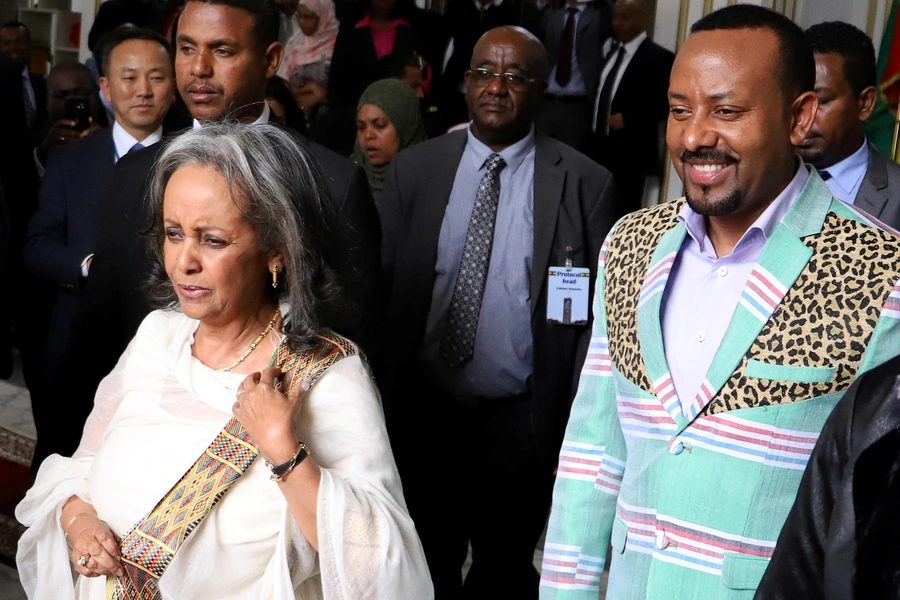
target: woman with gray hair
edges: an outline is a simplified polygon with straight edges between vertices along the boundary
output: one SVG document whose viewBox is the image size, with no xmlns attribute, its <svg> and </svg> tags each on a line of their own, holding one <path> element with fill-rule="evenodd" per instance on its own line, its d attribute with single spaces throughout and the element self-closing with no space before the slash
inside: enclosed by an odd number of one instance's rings
<svg viewBox="0 0 900 600">
<path fill-rule="evenodd" d="M 281 599 L 430 598 L 434 596 L 422 549 L 405 505 L 376 390 L 355 344 L 319 326 L 318 307 L 336 291 L 330 257 L 342 241 L 316 165 L 285 133 L 271 126 L 213 125 L 178 136 L 160 155 L 151 188 L 149 237 L 157 263 L 147 290 L 158 309 L 147 317 L 117 365 L 100 386 L 80 445 L 73 457 L 50 456 L 42 465 L 34 485 L 15 513 L 28 528 L 20 541 L 17 561 L 22 583 L 31 599 L 174 598 L 268 598 Z"/>
</svg>

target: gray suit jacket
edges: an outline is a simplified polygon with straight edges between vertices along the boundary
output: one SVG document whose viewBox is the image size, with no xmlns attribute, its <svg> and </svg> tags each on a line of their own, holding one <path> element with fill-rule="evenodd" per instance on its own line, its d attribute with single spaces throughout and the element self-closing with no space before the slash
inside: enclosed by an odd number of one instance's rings
<svg viewBox="0 0 900 600">
<path fill-rule="evenodd" d="M 878 152 L 876 148 L 870 144 L 869 148 L 870 152 L 867 172 L 862 182 L 855 201 L 856 206 L 894 229 L 900 229 L 900 166 Z"/>
<path fill-rule="evenodd" d="M 612 35 L 611 24 L 611 6 L 604 0 L 598 0 L 585 8 L 577 23 L 575 39 L 577 64 L 585 83 L 586 94 L 590 99 L 596 94 L 604 63 L 603 46 L 606 39 Z M 566 7 L 556 9 L 549 9 L 543 14 L 542 33 L 542 40 L 546 48 L 551 66 L 557 65 L 559 55 L 559 48 L 567 14 Z"/>
</svg>

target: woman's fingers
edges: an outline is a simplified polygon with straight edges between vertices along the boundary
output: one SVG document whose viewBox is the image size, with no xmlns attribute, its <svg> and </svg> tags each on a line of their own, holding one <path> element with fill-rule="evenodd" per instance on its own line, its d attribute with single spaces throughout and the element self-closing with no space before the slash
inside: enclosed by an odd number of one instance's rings
<svg viewBox="0 0 900 600">
<path fill-rule="evenodd" d="M 121 555 L 120 550 L 111 531 L 105 523 L 99 521 L 94 525 L 87 528 L 80 533 L 73 544 L 72 561 L 75 565 L 78 572 L 87 577 L 103 576 L 121 576 L 124 572 L 121 562 Z"/>
<path fill-rule="evenodd" d="M 281 369 L 273 366 L 262 371 L 260 374 L 259 385 L 268 385 L 274 387 L 282 375 Z"/>
</svg>

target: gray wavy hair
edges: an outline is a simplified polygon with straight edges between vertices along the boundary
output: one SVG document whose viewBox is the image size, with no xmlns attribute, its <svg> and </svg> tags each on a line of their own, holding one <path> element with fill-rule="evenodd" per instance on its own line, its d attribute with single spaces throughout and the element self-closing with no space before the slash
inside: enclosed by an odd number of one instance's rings
<svg viewBox="0 0 900 600">
<path fill-rule="evenodd" d="M 181 134 L 168 143 L 156 162 L 149 193 L 149 223 L 145 233 L 148 237 L 153 261 L 146 291 L 154 308 L 176 309 L 179 305 L 174 288 L 165 271 L 163 249 L 165 238 L 163 218 L 163 201 L 166 187 L 173 174 L 180 168 L 190 165 L 212 168 L 224 176 L 232 192 L 232 200 L 244 199 L 244 216 L 254 229 L 260 249 L 265 252 L 274 250 L 283 256 L 284 266 L 277 291 L 264 284 L 269 272 L 259 274 L 266 289 L 288 304 L 287 312 L 283 316 L 283 332 L 298 349 L 310 349 L 318 344 L 316 333 L 320 328 L 319 315 L 322 305 L 337 298 L 338 286 L 334 265 L 341 248 L 344 232 L 340 220 L 327 196 L 327 188 L 319 165 L 288 133 L 274 126 L 224 123 L 210 125 Z"/>
</svg>

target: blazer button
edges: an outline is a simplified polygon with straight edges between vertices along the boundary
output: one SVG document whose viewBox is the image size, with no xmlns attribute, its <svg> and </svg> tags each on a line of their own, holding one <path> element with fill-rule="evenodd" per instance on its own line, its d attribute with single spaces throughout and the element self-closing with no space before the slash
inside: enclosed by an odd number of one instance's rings
<svg viewBox="0 0 900 600">
<path fill-rule="evenodd" d="M 661 530 L 656 532 L 655 543 L 656 548 L 660 550 L 666 549 L 669 545 L 669 540 L 666 536 L 664 531 Z"/>
</svg>

